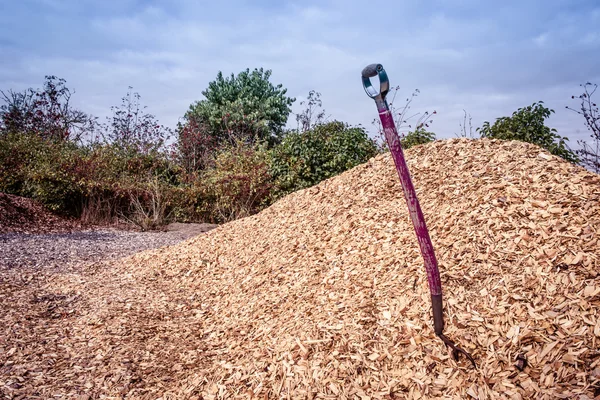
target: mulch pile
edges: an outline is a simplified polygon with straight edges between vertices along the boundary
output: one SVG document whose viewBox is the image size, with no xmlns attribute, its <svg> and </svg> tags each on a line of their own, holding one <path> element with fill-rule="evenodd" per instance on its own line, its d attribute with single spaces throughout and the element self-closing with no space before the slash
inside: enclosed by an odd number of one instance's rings
<svg viewBox="0 0 600 400">
<path fill-rule="evenodd" d="M 0 192 L 0 233 L 34 233 L 67 232 L 81 228 L 81 223 L 73 219 L 65 218 L 57 215 L 51 212 L 40 203 L 30 199 Z"/>
<path fill-rule="evenodd" d="M 457 363 L 433 332 L 426 274 L 391 156 L 387 153 L 314 187 L 291 194 L 257 215 L 238 220 L 176 245 L 143 252 L 111 264 L 98 264 L 76 273 L 44 277 L 18 274 L 0 276 L 0 309 L 3 330 L 0 334 L 0 392 L 9 398 L 52 398 L 219 399 L 223 398 L 298 399 L 591 399 L 600 394 L 600 177 L 527 143 L 484 140 L 452 139 L 413 148 L 405 153 L 439 260 L 445 299 L 446 334 L 475 357 L 477 369 L 462 357 Z"/>
</svg>

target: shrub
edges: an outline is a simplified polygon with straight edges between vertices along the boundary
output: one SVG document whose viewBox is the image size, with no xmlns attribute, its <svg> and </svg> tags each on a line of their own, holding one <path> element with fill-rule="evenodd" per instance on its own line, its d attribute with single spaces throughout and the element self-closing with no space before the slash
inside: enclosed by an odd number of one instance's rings
<svg viewBox="0 0 600 400">
<path fill-rule="evenodd" d="M 422 127 L 410 132 L 406 135 L 400 139 L 401 144 L 404 149 L 408 149 L 414 146 L 428 143 L 436 140 L 435 134 L 431 132 L 426 131 Z"/>
<path fill-rule="evenodd" d="M 200 121 L 197 117 L 191 116 L 185 124 L 178 123 L 178 139 L 174 149 L 174 157 L 185 170 L 189 174 L 193 174 L 198 171 L 209 167 L 214 159 L 214 154 L 218 147 L 218 142 L 215 136 L 210 133 L 210 129 L 207 124 Z"/>
<path fill-rule="evenodd" d="M 164 150 L 164 144 L 170 137 L 172 133 L 170 129 L 160 124 L 153 114 L 145 113 L 146 106 L 141 107 L 140 100 L 141 96 L 137 93 L 131 93 L 132 86 L 122 100 L 121 106 L 112 106 L 111 110 L 113 113 L 112 117 L 107 118 L 109 123 L 104 126 L 106 133 L 105 141 L 133 153 L 146 154 L 154 153 Z"/>
<path fill-rule="evenodd" d="M 305 132 L 294 131 L 285 136 L 281 144 L 277 146 L 271 151 L 272 157 L 271 170 L 275 180 L 277 197 L 287 194 L 296 190 L 312 186 L 323 180 L 338 174 L 366 161 L 377 154 L 376 142 L 369 138 L 364 129 L 360 127 L 350 127 L 346 124 L 338 121 L 334 121 L 324 124 L 320 124 Z"/>
<path fill-rule="evenodd" d="M 45 139 L 35 133 L 21 134 L 15 134 L 11 133 L 3 136 L 0 140 L 0 191 L 35 199 L 40 201 L 52 210 L 73 215 L 77 215 L 78 207 L 81 203 L 82 192 L 76 172 L 82 160 L 82 153 L 74 143 L 57 139 Z"/>
<path fill-rule="evenodd" d="M 203 216 L 207 220 L 214 222 L 225 222 L 251 215 L 268 205 L 271 196 L 272 178 L 269 169 L 269 155 L 265 148 L 265 144 L 251 144 L 237 139 L 233 144 L 222 147 L 215 157 L 214 166 L 204 171 L 200 176 L 199 189 L 191 189 L 200 194 L 199 199 L 198 214 Z"/>
<path fill-rule="evenodd" d="M 18 134 L 13 132 L 0 136 L 0 191 L 18 195 L 24 195 L 25 191 L 25 184 L 27 177 L 27 169 L 37 158 L 37 154 L 45 144 L 44 140 L 37 136 L 30 134 Z"/>
<path fill-rule="evenodd" d="M 578 163 L 578 158 L 574 152 L 570 150 L 566 144 L 568 138 L 559 136 L 555 128 L 550 128 L 545 125 L 545 121 L 554 111 L 543 106 L 543 102 L 541 101 L 530 106 L 520 108 L 514 112 L 511 117 L 504 117 L 498 118 L 492 126 L 487 120 L 477 131 L 481 131 L 481 137 L 486 138 L 493 138 L 503 140 L 515 140 L 527 142 L 535 144 L 547 150 L 552 154 L 559 156 L 570 162 Z"/>
<path fill-rule="evenodd" d="M 129 198 L 127 210 L 119 213 L 123 219 L 138 227 L 143 231 L 160 229 L 165 225 L 172 221 L 174 206 L 174 186 L 168 184 L 162 177 L 149 173 L 144 182 L 136 181 L 128 191 Z"/>
<path fill-rule="evenodd" d="M 140 210 L 148 210 L 151 206 L 146 203 L 154 201 L 150 195 L 156 195 L 158 189 L 165 191 L 165 186 L 173 186 L 177 184 L 180 170 L 168 160 L 164 154 L 157 152 L 143 154 L 127 150 L 112 144 L 98 144 L 87 149 L 86 156 L 77 172 L 80 177 L 80 182 L 84 195 L 82 209 L 82 219 L 87 222 L 104 223 L 114 222 L 119 217 L 131 222 L 145 230 L 159 226 L 161 221 L 167 222 L 167 218 L 156 218 L 153 224 L 142 225 L 134 222 L 139 219 Z M 156 180 L 159 187 L 152 187 Z"/>
<path fill-rule="evenodd" d="M 81 146 L 69 141 L 45 139 L 35 134 L 8 134 L 0 137 L 0 191 L 35 199 L 57 212 L 81 217 L 84 222 L 95 223 L 111 223 L 120 215 L 125 215 L 134 210 L 129 206 L 137 194 L 148 190 L 147 177 L 149 173 L 160 176 L 165 185 L 176 185 L 179 170 L 159 153 L 140 154 L 127 151 L 114 145 L 100 144 Z"/>
<path fill-rule="evenodd" d="M 299 103 L 300 106 L 305 106 L 304 110 L 297 114 L 296 115 L 296 119 L 298 126 L 297 130 L 303 132 L 311 129 L 316 126 L 327 122 L 325 110 L 322 107 L 321 93 L 314 90 L 309 91 L 309 92 L 306 100 Z"/>
</svg>

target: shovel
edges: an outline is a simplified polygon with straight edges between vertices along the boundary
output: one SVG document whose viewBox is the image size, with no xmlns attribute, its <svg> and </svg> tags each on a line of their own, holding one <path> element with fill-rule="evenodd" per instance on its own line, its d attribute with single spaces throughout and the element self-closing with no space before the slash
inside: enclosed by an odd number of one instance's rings
<svg viewBox="0 0 600 400">
<path fill-rule="evenodd" d="M 395 164 L 401 183 L 406 201 L 425 265 L 431 297 L 435 333 L 452 351 L 453 358 L 458 362 L 459 354 L 466 356 L 476 368 L 475 361 L 471 355 L 459 347 L 451 340 L 443 334 L 444 324 L 443 313 L 442 290 L 438 266 L 434 250 L 421 208 L 416 194 L 404 156 L 398 133 L 396 129 L 392 114 L 386 100 L 386 96 L 389 90 L 389 80 L 386 72 L 381 64 L 371 64 L 362 69 L 362 80 L 364 88 L 368 96 L 375 100 L 387 143 Z M 370 78 L 379 77 L 380 87 L 379 92 L 374 88 Z"/>
</svg>

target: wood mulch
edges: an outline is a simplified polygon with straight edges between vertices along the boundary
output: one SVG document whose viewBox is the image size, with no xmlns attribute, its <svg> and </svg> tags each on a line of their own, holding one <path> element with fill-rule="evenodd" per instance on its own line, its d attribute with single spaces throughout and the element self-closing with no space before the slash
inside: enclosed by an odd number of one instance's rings
<svg viewBox="0 0 600 400">
<path fill-rule="evenodd" d="M 477 369 L 462 357 L 457 363 L 433 332 L 426 274 L 396 172 L 388 153 L 306 190 L 293 193 L 257 215 L 238 220 L 174 245 L 146 251 L 117 261 L 91 264 L 70 272 L 48 273 L 14 269 L 0 272 L 0 394 L 7 398 L 250 399 L 592 399 L 600 395 L 600 233 L 600 176 L 566 162 L 528 143 L 486 140 L 451 139 L 412 148 L 405 153 L 439 260 L 445 301 L 446 334 L 474 356 Z"/>
<path fill-rule="evenodd" d="M 31 199 L 0 192 L 0 233 L 28 233 L 32 234 L 47 233 L 68 232 L 81 229 L 87 227 L 76 219 L 60 216 L 50 211 L 40 203 Z"/>
<path fill-rule="evenodd" d="M 143 232 L 105 227 L 94 229 L 76 230 L 69 232 L 53 232 L 40 234 L 10 233 L 0 233 L 0 269 L 19 269 L 19 271 L 62 272 L 81 269 L 83 265 L 111 259 L 118 259 L 141 251 L 175 244 L 215 228 L 218 225 L 210 224 L 186 223 L 187 224 L 173 223 L 166 226 L 163 231 L 151 231 Z"/>
</svg>

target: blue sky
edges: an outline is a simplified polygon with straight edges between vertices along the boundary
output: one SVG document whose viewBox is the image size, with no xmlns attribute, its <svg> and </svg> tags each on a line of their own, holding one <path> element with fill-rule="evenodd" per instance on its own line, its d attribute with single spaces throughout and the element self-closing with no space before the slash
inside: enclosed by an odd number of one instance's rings
<svg viewBox="0 0 600 400">
<path fill-rule="evenodd" d="M 414 101 L 412 111 L 438 111 L 431 129 L 440 138 L 449 138 L 458 132 L 464 109 L 472 115 L 474 128 L 541 99 L 556 112 L 547 123 L 569 138 L 572 147 L 577 149 L 576 140 L 589 138 L 581 117 L 564 108 L 578 104 L 569 97 L 580 93 L 579 84 L 588 81 L 600 83 L 600 2 L 596 0 L 564 0 L 487 2 L 471 0 L 395 1 L 371 3 L 353 0 L 297 1 L 177 1 L 0 0 L 0 89 L 21 90 L 42 85 L 45 74 L 66 78 L 68 87 L 75 90 L 74 105 L 103 119 L 131 87 L 141 95 L 142 103 L 166 125 L 174 126 L 193 101 L 203 99 L 201 93 L 220 71 L 227 75 L 260 66 L 273 71 L 272 82 L 284 84 L 290 96 L 298 98 L 292 110 L 300 111 L 299 102 L 313 89 L 321 92 L 325 110 L 334 118 L 374 130 L 371 121 L 378 116 L 373 102 L 364 94 L 359 73 L 365 65 L 378 61 L 384 65 L 394 86 L 401 85 L 400 96 L 407 97 L 418 87 L 420 94 Z M 289 126 L 296 126 L 291 116 Z"/>
</svg>

